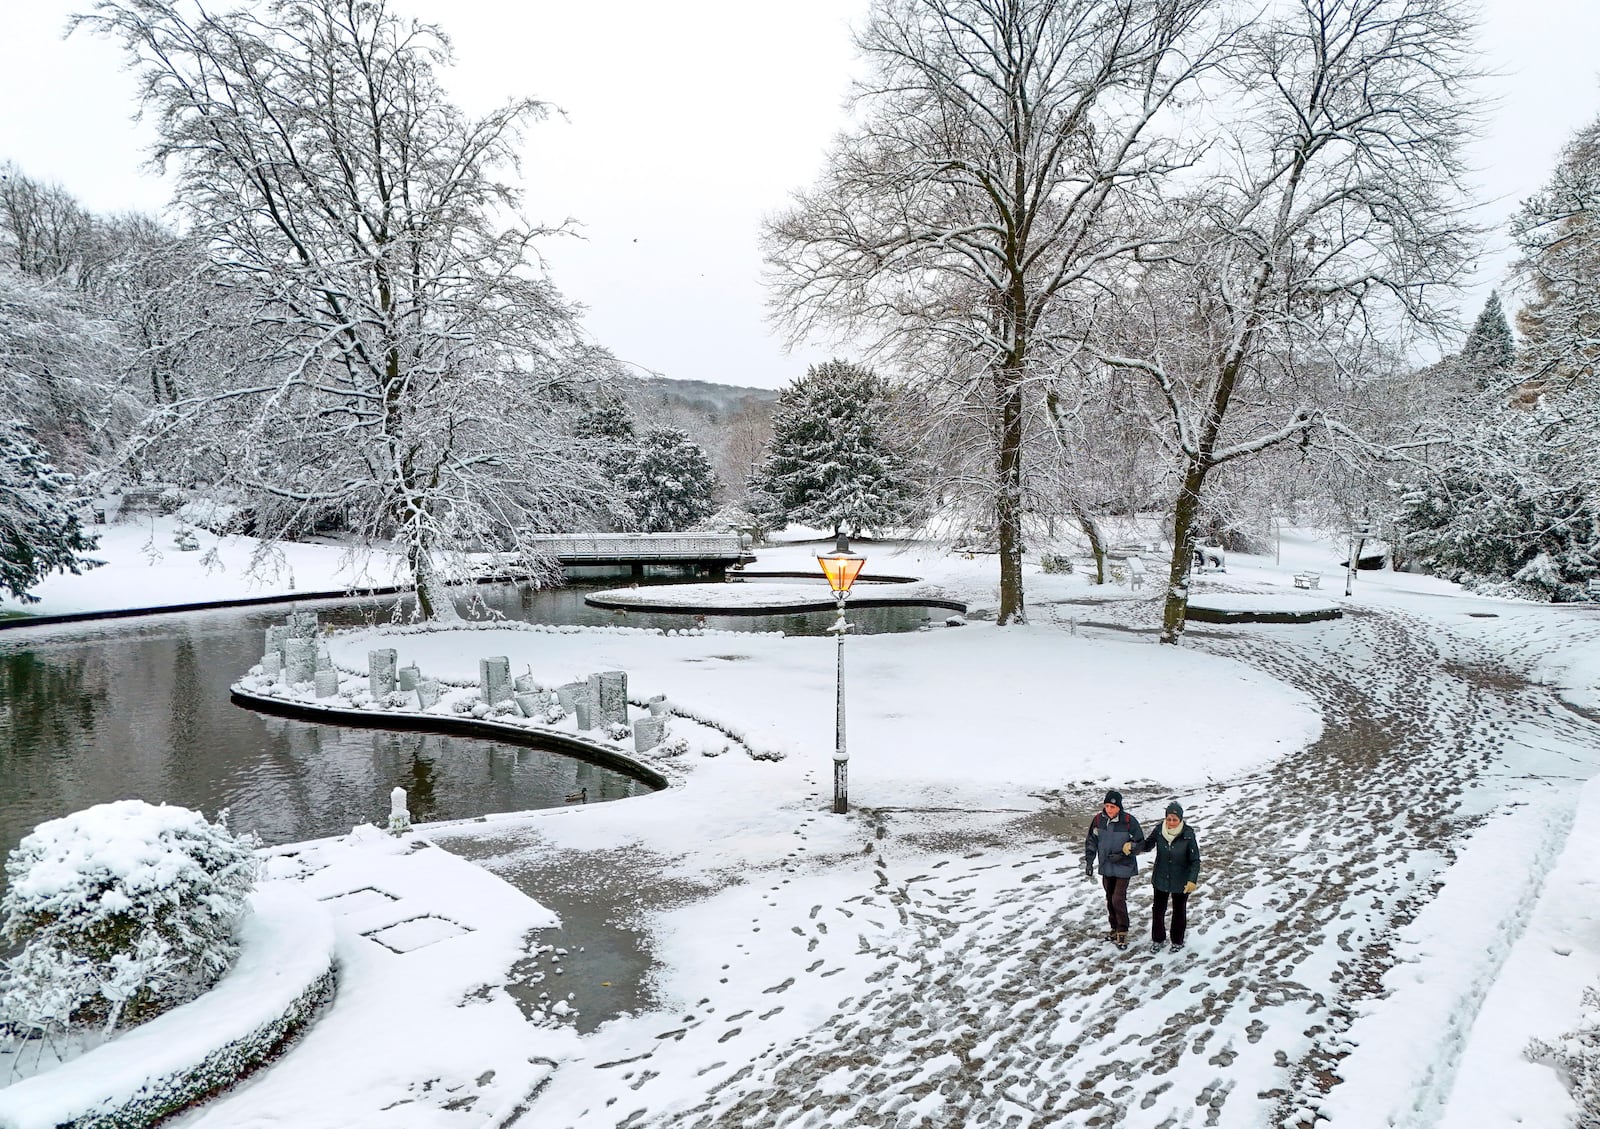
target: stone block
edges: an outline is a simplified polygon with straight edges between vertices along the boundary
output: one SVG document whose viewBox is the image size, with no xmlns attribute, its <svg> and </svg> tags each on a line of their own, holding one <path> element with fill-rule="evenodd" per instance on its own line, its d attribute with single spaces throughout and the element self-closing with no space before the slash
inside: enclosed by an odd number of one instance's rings
<svg viewBox="0 0 1600 1129">
<path fill-rule="evenodd" d="M 289 637 L 308 638 L 316 636 L 319 632 L 319 615 L 316 611 L 292 612 L 288 618 Z"/>
<path fill-rule="evenodd" d="M 369 652 L 369 682 L 371 693 L 374 698 L 380 698 L 396 689 L 397 652 L 393 649 L 378 649 Z"/>
<path fill-rule="evenodd" d="M 326 698 L 336 696 L 339 690 L 339 678 L 337 672 L 330 670 L 318 670 L 313 674 L 314 694 L 316 698 Z"/>
<path fill-rule="evenodd" d="M 586 696 L 575 701 L 572 712 L 576 719 L 577 728 L 581 731 L 589 730 L 594 728 L 594 711 Z"/>
<path fill-rule="evenodd" d="M 667 732 L 668 718 L 653 715 L 636 719 L 633 729 L 635 748 L 636 752 L 644 752 L 660 744 Z"/>
<path fill-rule="evenodd" d="M 285 643 L 285 665 L 287 680 L 290 684 L 298 684 L 312 681 L 316 668 L 316 640 L 309 638 L 290 637 Z"/>
<path fill-rule="evenodd" d="M 402 691 L 415 691 L 421 680 L 420 669 L 413 664 L 398 669 L 397 680 L 398 689 Z"/>
<path fill-rule="evenodd" d="M 424 679 L 417 684 L 416 691 L 419 707 L 424 710 L 430 709 L 437 704 L 441 696 L 441 688 L 439 683 L 435 681 Z"/>
<path fill-rule="evenodd" d="M 536 681 L 530 673 L 517 676 L 513 682 L 515 692 L 519 694 L 532 693 L 539 689 Z"/>
<path fill-rule="evenodd" d="M 512 694 L 508 658 L 503 655 L 480 659 L 480 689 L 482 700 L 491 705 L 504 700 L 511 700 Z"/>
<path fill-rule="evenodd" d="M 654 717 L 665 717 L 670 715 L 670 707 L 665 695 L 658 694 L 649 699 L 647 703 L 650 715 Z"/>
<path fill-rule="evenodd" d="M 281 676 L 283 668 L 283 658 L 276 650 L 269 652 L 262 657 L 261 664 L 263 668 L 263 675 L 275 681 Z"/>
<path fill-rule="evenodd" d="M 598 725 L 628 724 L 627 680 L 626 673 L 621 671 L 606 671 L 596 676 L 598 683 Z"/>
<path fill-rule="evenodd" d="M 557 688 L 556 693 L 558 702 L 568 714 L 573 714 L 579 701 L 589 702 L 587 684 L 574 682 Z"/>
<path fill-rule="evenodd" d="M 276 653 L 281 660 L 284 654 L 284 644 L 290 633 L 288 625 L 274 625 L 266 629 L 266 653 Z"/>
<path fill-rule="evenodd" d="M 543 715 L 547 700 L 543 694 L 521 692 L 514 694 L 514 700 L 522 716 L 527 717 L 539 717 Z"/>
</svg>

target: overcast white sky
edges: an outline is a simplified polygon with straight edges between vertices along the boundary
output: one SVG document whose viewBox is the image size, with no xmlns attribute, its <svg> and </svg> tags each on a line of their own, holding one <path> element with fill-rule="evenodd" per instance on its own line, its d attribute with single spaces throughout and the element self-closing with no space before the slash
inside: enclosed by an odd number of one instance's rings
<svg viewBox="0 0 1600 1129">
<path fill-rule="evenodd" d="M 867 0 L 808 0 L 803 5 L 759 0 L 610 0 L 590 5 L 563 0 L 391 0 L 395 10 L 439 22 L 455 40 L 459 66 L 445 79 L 465 107 L 478 110 L 514 94 L 555 102 L 568 114 L 532 128 L 524 157 L 530 219 L 553 222 L 569 215 L 583 222 L 585 237 L 546 249 L 557 285 L 590 308 L 587 323 L 594 336 L 635 366 L 675 378 L 778 388 L 826 354 L 825 349 L 787 354 L 766 328 L 757 241 L 760 220 L 815 177 L 827 142 L 839 125 L 853 60 L 847 29 L 866 10 Z M 82 34 L 61 40 L 68 13 L 88 6 L 87 0 L 34 0 L 10 5 L 0 21 L 0 153 L 37 179 L 58 182 L 95 211 L 160 210 L 166 187 L 140 170 L 147 129 L 130 124 L 134 84 L 112 45 Z M 1482 222 L 1496 225 L 1547 176 L 1562 142 L 1600 112 L 1600 0 L 1483 0 L 1485 65 L 1501 73 L 1484 84 L 1493 99 L 1486 139 L 1473 153 L 1486 199 Z M 1509 257 L 1499 238 L 1486 250 L 1477 287 L 1462 299 L 1469 323 Z"/>
</svg>

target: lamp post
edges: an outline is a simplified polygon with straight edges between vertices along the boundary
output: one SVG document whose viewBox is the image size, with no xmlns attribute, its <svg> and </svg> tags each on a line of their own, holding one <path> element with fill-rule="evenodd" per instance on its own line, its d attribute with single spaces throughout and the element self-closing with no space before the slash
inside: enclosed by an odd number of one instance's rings
<svg viewBox="0 0 1600 1129">
<path fill-rule="evenodd" d="M 1357 522 L 1349 535 L 1350 541 L 1345 590 L 1344 594 L 1347 598 L 1353 594 L 1353 580 L 1359 565 L 1359 557 L 1370 531 L 1369 523 L 1365 521 Z"/>
<path fill-rule="evenodd" d="M 818 560 L 836 600 L 839 619 L 828 630 L 837 636 L 836 696 L 836 745 L 834 755 L 834 813 L 842 814 L 848 811 L 847 786 L 848 755 L 846 749 L 844 673 L 844 641 L 848 626 L 845 617 L 845 606 L 852 585 L 864 566 L 865 558 L 850 553 L 847 538 L 840 533 L 834 553 L 819 556 Z"/>
</svg>

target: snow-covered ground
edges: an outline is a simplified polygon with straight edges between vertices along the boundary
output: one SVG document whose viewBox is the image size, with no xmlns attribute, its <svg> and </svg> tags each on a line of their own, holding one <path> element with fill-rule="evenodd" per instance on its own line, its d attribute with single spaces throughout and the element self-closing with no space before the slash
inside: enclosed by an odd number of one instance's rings
<svg viewBox="0 0 1600 1129">
<path fill-rule="evenodd" d="M 915 577 L 971 609 L 965 625 L 846 642 L 851 814 L 831 814 L 835 650 L 831 639 L 498 631 L 352 633 L 334 638 L 335 661 L 359 670 L 373 646 L 392 646 L 428 674 L 470 680 L 481 657 L 502 654 L 549 684 L 608 669 L 627 670 L 635 699 L 659 693 L 781 759 L 692 755 L 676 763 L 674 788 L 632 800 L 426 827 L 418 834 L 473 859 L 534 897 L 558 887 L 642 938 L 653 966 L 625 1012 L 605 1001 L 617 988 L 600 963 L 562 986 L 606 1021 L 583 1037 L 498 1022 L 480 1045 L 484 1063 L 551 1058 L 521 1101 L 454 1102 L 429 1075 L 430 1045 L 453 1078 L 474 1058 L 470 1006 L 423 966 L 406 1001 L 343 992 L 322 1023 L 355 1033 L 387 1009 L 403 1013 L 407 1037 L 391 1071 L 361 1069 L 366 1039 L 308 1036 L 256 1081 L 179 1120 L 179 1125 L 690 1125 L 1561 1126 L 1581 1123 L 1559 1073 L 1522 1055 L 1530 1038 L 1556 1038 L 1581 1021 L 1581 991 L 1600 975 L 1600 938 L 1586 841 L 1600 828 L 1597 729 L 1579 710 L 1600 709 L 1600 611 L 1474 597 L 1431 578 L 1364 571 L 1344 599 L 1340 546 L 1286 535 L 1279 560 L 1230 555 L 1227 572 L 1202 576 L 1198 590 L 1224 603 L 1308 598 L 1345 607 L 1346 618 L 1322 624 L 1192 628 L 1184 649 L 1155 646 L 1157 558 L 1142 590 L 1091 587 L 1081 574 L 1027 573 L 1030 625 L 995 628 L 996 561 L 915 546 L 859 545 L 874 570 Z M 1206 854 L 1186 953 L 1110 949 L 1100 891 L 1079 870 L 1084 826 L 1109 784 L 1150 827 L 1172 795 L 1183 801 Z M 42 585 L 37 613 L 130 605 L 163 591 L 230 594 L 202 574 L 155 577 L 195 554 L 120 558 L 149 534 L 105 540 L 112 567 Z M 338 550 L 298 547 L 295 590 L 334 585 Z M 812 568 L 815 544 L 761 551 L 761 571 Z M 250 550 L 239 540 L 219 547 L 230 585 Z M 1150 898 L 1143 874 L 1129 899 L 1137 932 Z M 1322 572 L 1316 595 L 1294 589 L 1294 572 Z M 440 970 L 455 940 L 428 946 Z"/>
</svg>

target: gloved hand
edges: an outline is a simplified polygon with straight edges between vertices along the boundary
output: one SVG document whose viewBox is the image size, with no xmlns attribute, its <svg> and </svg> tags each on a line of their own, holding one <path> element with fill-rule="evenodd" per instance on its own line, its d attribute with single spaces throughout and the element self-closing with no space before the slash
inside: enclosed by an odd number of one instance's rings
<svg viewBox="0 0 1600 1129">
<path fill-rule="evenodd" d="M 1086 861 L 1083 868 L 1086 879 L 1093 881 L 1095 877 L 1092 863 Z"/>
<path fill-rule="evenodd" d="M 1184 890 L 1184 894 L 1191 894 L 1196 890 L 1197 886 L 1196 882 L 1191 881 L 1186 883 Z"/>
<path fill-rule="evenodd" d="M 1125 856 L 1131 854 L 1133 850 L 1133 844 L 1131 842 L 1125 842 L 1122 847 L 1122 852 Z"/>
</svg>

